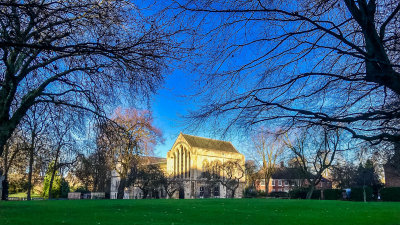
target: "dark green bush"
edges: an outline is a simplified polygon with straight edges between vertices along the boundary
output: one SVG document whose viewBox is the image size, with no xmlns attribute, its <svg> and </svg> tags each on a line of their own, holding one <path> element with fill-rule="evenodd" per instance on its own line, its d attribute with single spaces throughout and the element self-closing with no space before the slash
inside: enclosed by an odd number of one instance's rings
<svg viewBox="0 0 400 225">
<path fill-rule="evenodd" d="M 321 199 L 321 190 L 314 190 L 312 194 L 311 199 Z"/>
<path fill-rule="evenodd" d="M 273 197 L 277 198 L 284 197 L 288 197 L 288 193 L 287 192 L 279 191 L 277 192 L 272 192 L 268 194 L 269 197 Z"/>
<path fill-rule="evenodd" d="M 309 190 L 308 188 L 296 188 L 298 189 L 294 189 L 290 191 L 289 192 L 289 197 L 293 199 L 306 199 L 307 195 L 307 194 Z M 320 199 L 321 197 L 321 191 L 319 190 L 314 190 L 312 194 L 311 199 Z"/>
<path fill-rule="evenodd" d="M 68 182 L 64 179 L 62 179 L 61 184 L 60 197 L 63 198 L 67 198 L 68 196 L 68 192 L 69 194 L 70 190 Z"/>
<path fill-rule="evenodd" d="M 381 198 L 384 201 L 400 201 L 400 187 L 388 187 L 380 190 Z"/>
<path fill-rule="evenodd" d="M 290 191 L 289 192 L 289 197 L 293 199 L 305 199 L 307 194 L 308 190 L 307 188 L 298 188 L 294 189 Z"/>
<path fill-rule="evenodd" d="M 357 188 L 351 188 L 350 200 L 351 199 L 353 201 L 364 201 L 363 192 L 363 188 L 361 187 Z M 365 187 L 366 196 L 366 200 L 369 201 L 373 200 L 372 199 L 372 188 L 370 187 Z"/>
<path fill-rule="evenodd" d="M 243 192 L 245 193 L 243 193 L 245 198 L 253 198 L 257 197 L 257 193 L 258 194 L 256 190 L 254 188 L 250 187 L 246 188 L 245 189 Z"/>
<path fill-rule="evenodd" d="M 267 197 L 267 193 L 264 191 L 258 191 L 257 196 L 260 197 Z"/>
<path fill-rule="evenodd" d="M 77 188 L 72 192 L 90 193 L 90 191 L 85 188 L 86 187 L 81 186 Z"/>
<path fill-rule="evenodd" d="M 324 199 L 327 200 L 337 200 L 342 199 L 342 190 L 340 189 L 325 189 L 324 192 Z"/>
</svg>

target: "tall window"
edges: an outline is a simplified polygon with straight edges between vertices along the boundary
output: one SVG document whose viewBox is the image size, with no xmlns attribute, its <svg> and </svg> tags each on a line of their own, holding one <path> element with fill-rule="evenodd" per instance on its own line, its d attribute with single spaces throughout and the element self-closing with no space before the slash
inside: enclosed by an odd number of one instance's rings
<svg viewBox="0 0 400 225">
<path fill-rule="evenodd" d="M 204 195 L 204 187 L 200 187 L 200 197 L 203 197 Z"/>
<path fill-rule="evenodd" d="M 282 180 L 278 180 L 278 185 L 281 186 L 282 186 Z"/>
<path fill-rule="evenodd" d="M 214 188 L 214 196 L 220 196 L 220 191 L 219 186 L 215 187 Z"/>
<path fill-rule="evenodd" d="M 274 186 L 275 186 L 275 180 L 273 178 L 271 181 L 271 185 Z"/>
</svg>

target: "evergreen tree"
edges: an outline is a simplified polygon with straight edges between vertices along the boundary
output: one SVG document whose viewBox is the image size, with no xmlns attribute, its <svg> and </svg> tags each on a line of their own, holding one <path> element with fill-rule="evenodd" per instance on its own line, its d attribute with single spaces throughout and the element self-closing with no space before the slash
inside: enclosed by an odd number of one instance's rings
<svg viewBox="0 0 400 225">
<path fill-rule="evenodd" d="M 54 165 L 54 162 L 51 162 L 45 175 L 43 189 L 43 197 L 49 197 L 49 190 L 51 179 L 53 169 Z M 58 171 L 56 171 L 54 177 L 52 188 L 52 197 L 54 198 L 58 198 L 60 197 L 61 185 L 61 180 L 62 182 L 61 176 L 60 176 Z"/>
</svg>

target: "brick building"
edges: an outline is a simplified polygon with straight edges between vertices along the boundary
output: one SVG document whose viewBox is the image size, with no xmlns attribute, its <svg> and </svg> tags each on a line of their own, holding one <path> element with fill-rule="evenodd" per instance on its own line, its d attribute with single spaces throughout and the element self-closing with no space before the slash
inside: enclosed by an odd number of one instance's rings
<svg viewBox="0 0 400 225">
<path fill-rule="evenodd" d="M 303 187 L 308 187 L 308 183 L 307 180 L 302 172 L 299 168 L 293 168 L 281 167 L 276 170 L 272 175 L 272 177 L 269 182 L 268 193 L 275 192 L 288 192 L 296 188 Z M 332 188 L 332 182 L 325 178 L 322 178 L 320 183 L 316 187 L 317 190 L 330 189 Z M 265 191 L 265 180 L 261 179 L 256 181 L 256 189 L 259 191 Z"/>
</svg>

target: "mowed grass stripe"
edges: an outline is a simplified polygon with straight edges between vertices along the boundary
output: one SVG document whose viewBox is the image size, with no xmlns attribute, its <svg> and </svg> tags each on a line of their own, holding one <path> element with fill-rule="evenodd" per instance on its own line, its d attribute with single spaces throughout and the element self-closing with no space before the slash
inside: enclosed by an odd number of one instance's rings
<svg viewBox="0 0 400 225">
<path fill-rule="evenodd" d="M 333 201 L 305 200 L 255 199 L 207 199 L 185 200 L 147 199 L 143 200 L 64 200 L 20 202 L 0 202 L 0 225 L 50 225 L 63 224 L 76 225 L 80 224 L 95 225 L 155 224 L 289 224 L 319 224 L 400 224 L 400 203 L 392 202 L 355 202 Z"/>
</svg>

